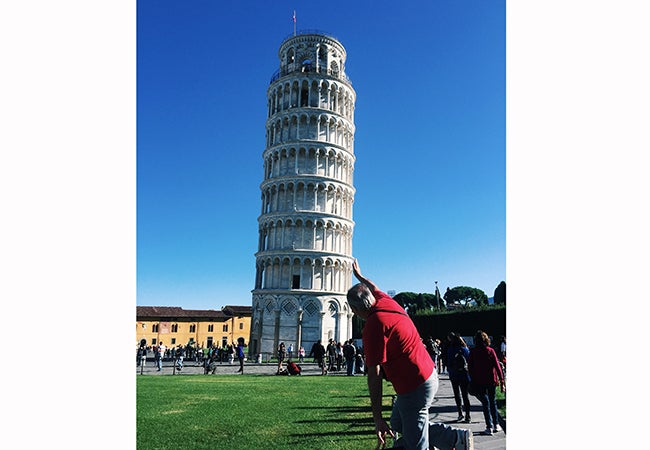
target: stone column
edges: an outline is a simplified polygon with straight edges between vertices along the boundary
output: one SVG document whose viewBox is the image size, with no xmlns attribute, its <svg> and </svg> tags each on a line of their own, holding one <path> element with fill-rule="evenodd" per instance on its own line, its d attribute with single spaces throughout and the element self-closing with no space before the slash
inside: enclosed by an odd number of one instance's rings
<svg viewBox="0 0 650 450">
<path fill-rule="evenodd" d="M 297 343 L 296 347 L 298 351 L 299 349 L 302 344 L 302 325 L 303 311 L 302 307 L 299 307 L 298 311 L 297 330 Z"/>
<path fill-rule="evenodd" d="M 281 310 L 277 309 L 273 312 L 275 312 L 275 317 L 274 338 L 274 344 L 273 349 L 274 355 L 279 345 L 280 339 L 279 341 L 280 325 L 280 318 Z"/>
</svg>

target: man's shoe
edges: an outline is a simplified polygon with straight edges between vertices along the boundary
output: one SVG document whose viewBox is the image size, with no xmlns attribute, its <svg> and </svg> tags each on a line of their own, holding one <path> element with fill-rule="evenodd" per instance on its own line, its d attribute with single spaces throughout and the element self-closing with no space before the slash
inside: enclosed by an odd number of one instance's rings
<svg viewBox="0 0 650 450">
<path fill-rule="evenodd" d="M 456 445 L 455 450 L 474 450 L 473 439 L 473 434 L 471 430 L 463 429 L 459 429 L 459 437 L 460 439 L 458 445 Z"/>
<path fill-rule="evenodd" d="M 464 418 L 463 414 L 459 414 L 457 420 L 459 422 L 463 421 L 464 419 Z"/>
<path fill-rule="evenodd" d="M 484 433 L 487 435 L 492 435 L 493 433 L 491 428 L 489 427 L 487 427 Z"/>
<path fill-rule="evenodd" d="M 492 429 L 493 433 L 498 433 L 496 432 L 502 431 L 502 429 L 498 424 Z"/>
<path fill-rule="evenodd" d="M 464 422 L 467 423 L 471 423 L 471 419 L 469 415 L 465 417 Z"/>
</svg>

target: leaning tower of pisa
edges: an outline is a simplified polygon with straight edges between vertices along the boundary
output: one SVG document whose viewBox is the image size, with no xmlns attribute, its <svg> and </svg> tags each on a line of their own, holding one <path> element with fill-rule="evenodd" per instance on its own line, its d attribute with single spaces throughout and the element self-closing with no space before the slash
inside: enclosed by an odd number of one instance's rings
<svg viewBox="0 0 650 450">
<path fill-rule="evenodd" d="M 346 293 L 352 282 L 352 240 L 354 224 L 352 217 L 354 194 L 353 180 L 354 164 L 354 108 L 356 94 L 345 72 L 346 50 L 336 38 L 320 32 L 304 31 L 285 39 L 279 49 L 280 67 L 272 77 L 267 92 L 266 146 L 263 155 L 264 176 L 260 186 L 262 204 L 259 219 L 259 241 L 256 255 L 256 275 L 253 296 L 252 326 L 249 350 L 251 354 L 273 354 L 281 341 L 298 349 L 301 344 L 309 352 L 313 343 L 320 339 L 325 346 L 330 338 L 340 343 L 352 337 L 352 314 L 346 300 Z"/>
</svg>

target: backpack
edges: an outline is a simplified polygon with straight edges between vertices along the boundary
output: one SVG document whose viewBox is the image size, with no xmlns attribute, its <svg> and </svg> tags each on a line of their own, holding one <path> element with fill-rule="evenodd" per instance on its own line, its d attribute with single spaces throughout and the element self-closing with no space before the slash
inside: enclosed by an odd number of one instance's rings
<svg viewBox="0 0 650 450">
<path fill-rule="evenodd" d="M 453 361 L 453 369 L 458 372 L 466 372 L 468 369 L 468 364 L 466 359 L 462 350 L 459 350 L 455 355 Z"/>
</svg>

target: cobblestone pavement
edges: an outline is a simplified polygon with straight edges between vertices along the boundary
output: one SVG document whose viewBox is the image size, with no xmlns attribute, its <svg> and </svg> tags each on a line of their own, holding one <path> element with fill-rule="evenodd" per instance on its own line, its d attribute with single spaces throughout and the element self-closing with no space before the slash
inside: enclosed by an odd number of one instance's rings
<svg viewBox="0 0 650 450">
<path fill-rule="evenodd" d="M 473 432 L 475 450 L 506 450 L 506 423 L 502 420 L 501 425 L 504 430 L 493 435 L 484 435 L 485 425 L 481 405 L 476 398 L 470 396 L 472 423 L 456 422 L 457 412 L 452 389 L 448 376 L 444 373 L 439 375 L 439 388 L 430 411 L 431 420 L 446 423 L 452 426 L 469 429 Z M 175 371 L 171 361 L 164 361 L 162 371 L 158 371 L 153 360 L 148 360 L 144 367 L 136 367 L 136 373 L 143 376 L 158 375 L 204 375 L 204 368 L 193 361 L 185 361 L 182 371 Z M 277 368 L 276 363 L 245 363 L 244 370 L 244 375 L 275 375 Z M 226 362 L 218 364 L 214 375 L 210 374 L 206 376 L 215 376 L 227 374 L 236 374 L 239 367 L 238 363 L 230 364 Z M 303 376 L 320 376 L 321 370 L 314 362 L 300 363 Z M 345 376 L 345 371 L 339 372 L 329 372 L 327 376 Z"/>
</svg>

